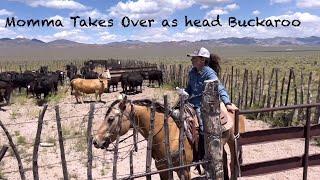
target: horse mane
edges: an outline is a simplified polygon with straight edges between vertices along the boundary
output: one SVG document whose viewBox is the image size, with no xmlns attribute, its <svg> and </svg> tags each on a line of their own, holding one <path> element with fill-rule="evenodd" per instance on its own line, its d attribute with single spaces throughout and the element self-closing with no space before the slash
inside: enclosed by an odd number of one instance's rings
<svg viewBox="0 0 320 180">
<path fill-rule="evenodd" d="M 139 100 L 135 100 L 131 101 L 133 104 L 141 106 L 144 106 L 148 108 L 151 108 L 152 104 L 152 100 L 148 99 L 141 99 Z M 161 113 L 165 113 L 165 109 L 164 105 L 158 102 L 155 102 L 155 109 L 156 111 Z M 115 105 L 116 105 L 122 100 L 114 100 L 116 101 L 112 102 L 107 111 L 105 117 L 107 117 L 110 113 Z"/>
<path fill-rule="evenodd" d="M 116 101 L 112 102 L 106 113 L 105 117 L 107 117 L 110 113 L 113 107 L 121 101 L 122 100 L 114 100 Z"/>
<path fill-rule="evenodd" d="M 142 99 L 138 100 L 133 100 L 132 103 L 136 105 L 143 106 L 150 108 L 151 108 L 152 104 L 152 100 L 148 99 Z M 155 107 L 155 110 L 158 112 L 163 113 L 165 112 L 165 108 L 164 105 L 158 102 L 156 102 L 154 103 Z"/>
</svg>

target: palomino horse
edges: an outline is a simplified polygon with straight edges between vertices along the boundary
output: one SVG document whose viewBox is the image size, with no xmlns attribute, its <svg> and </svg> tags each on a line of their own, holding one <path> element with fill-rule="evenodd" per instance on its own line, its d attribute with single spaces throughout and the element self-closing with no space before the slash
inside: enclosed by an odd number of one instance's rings
<svg viewBox="0 0 320 180">
<path fill-rule="evenodd" d="M 108 147 L 111 143 L 115 141 L 118 134 L 121 136 L 127 133 L 134 122 L 143 137 L 147 139 L 150 126 L 150 111 L 151 113 L 150 103 L 146 103 L 142 100 L 128 101 L 126 97 L 122 100 L 117 100 L 112 103 L 106 114 L 104 121 L 100 126 L 94 139 L 93 143 L 95 147 L 103 149 Z M 164 125 L 164 113 L 159 111 L 159 108 L 156 108 L 154 124 L 154 132 L 152 148 L 152 156 L 155 160 L 156 168 L 159 170 L 168 168 L 167 163 L 164 159 L 166 159 L 166 152 L 164 140 L 165 136 Z M 168 120 L 170 149 L 174 155 L 172 159 L 173 166 L 179 166 L 179 157 L 176 152 L 179 152 L 179 128 L 171 117 Z M 234 140 L 235 140 L 233 127 L 231 129 L 224 132 L 222 136 L 222 144 L 228 143 L 232 154 L 235 152 Z M 184 160 L 185 164 L 190 164 L 193 160 L 193 151 L 192 146 L 185 137 L 184 144 Z M 190 168 L 186 168 L 183 172 L 185 179 L 189 180 L 191 179 Z M 164 180 L 168 179 L 167 174 L 168 172 L 160 173 L 160 178 Z M 240 117 L 240 130 L 244 124 L 244 118 Z M 231 167 L 233 167 L 235 162 L 233 158 L 235 156 L 231 156 Z M 133 120 L 130 119 L 130 115 L 133 115 Z M 178 170 L 175 172 L 179 175 L 180 171 Z M 157 103 L 156 106 L 161 107 Z"/>
</svg>

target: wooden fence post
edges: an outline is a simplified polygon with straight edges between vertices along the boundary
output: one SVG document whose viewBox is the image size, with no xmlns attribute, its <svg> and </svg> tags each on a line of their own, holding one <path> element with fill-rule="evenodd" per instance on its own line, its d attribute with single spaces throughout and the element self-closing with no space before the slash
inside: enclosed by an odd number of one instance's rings
<svg viewBox="0 0 320 180">
<path fill-rule="evenodd" d="M 253 73 L 251 69 L 250 74 L 250 82 L 251 80 L 250 85 L 250 91 L 251 89 L 250 94 L 250 101 L 249 105 L 250 109 L 252 106 L 254 94 L 254 88 Z"/>
<path fill-rule="evenodd" d="M 42 112 L 39 113 L 38 124 L 36 135 L 34 146 L 33 153 L 33 172 L 34 180 L 39 180 L 38 167 L 38 161 L 37 163 L 38 157 L 38 152 L 40 141 L 42 128 L 43 120 L 46 110 L 48 105 L 46 104 L 43 109 Z"/>
<path fill-rule="evenodd" d="M 303 160 L 303 180 L 307 180 L 307 174 L 309 162 L 309 149 L 310 133 L 310 123 L 311 115 L 310 117 L 311 113 L 310 108 L 307 108 L 306 113 L 307 118 L 306 121 L 304 135 L 305 133 L 305 146 Z"/>
<path fill-rule="evenodd" d="M 249 85 L 248 81 L 249 77 L 249 72 L 247 69 L 246 73 L 246 77 L 245 80 L 246 84 L 245 87 L 246 85 L 245 89 L 246 87 L 245 94 L 245 109 L 247 109 L 248 105 L 248 93 Z"/>
<path fill-rule="evenodd" d="M 153 133 L 154 135 L 154 126 L 155 110 L 155 101 L 153 98 L 152 103 L 151 110 L 150 121 L 150 125 L 148 137 L 147 148 L 146 165 L 146 173 L 152 172 L 151 171 L 152 154 L 152 153 Z M 145 177 L 147 180 L 151 180 L 151 175 L 149 175 Z"/>
<path fill-rule="evenodd" d="M 257 97 L 258 96 L 257 93 L 258 95 L 259 85 L 260 72 L 258 69 L 256 79 L 255 81 L 253 99 L 253 104 L 256 105 Z"/>
<path fill-rule="evenodd" d="M 63 137 L 61 124 L 61 120 L 59 110 L 59 106 L 57 106 L 59 105 L 55 106 L 56 118 L 57 123 L 58 135 L 60 150 L 61 161 L 62 165 L 63 173 L 64 180 L 68 180 L 69 179 L 68 176 L 67 165 L 65 155 L 64 145 L 63 141 Z"/>
<path fill-rule="evenodd" d="M 2 159 L 6 153 L 8 148 L 8 146 L 4 146 L 1 148 L 0 155 L 0 163 Z"/>
<path fill-rule="evenodd" d="M 290 91 L 290 86 L 293 73 L 293 69 L 291 67 L 290 70 L 288 82 L 286 96 L 285 102 L 285 106 L 289 105 L 288 104 L 288 100 Z"/>
<path fill-rule="evenodd" d="M 182 166 L 184 165 L 184 158 L 183 160 L 184 154 L 184 141 L 185 137 L 184 126 L 184 99 L 183 95 L 180 95 L 180 108 L 179 121 L 180 125 L 179 140 L 179 165 Z M 180 179 L 183 180 L 185 179 L 185 177 L 183 173 L 183 169 L 180 169 Z"/>
<path fill-rule="evenodd" d="M 280 101 L 279 106 L 282 106 L 283 104 L 283 96 L 284 86 L 285 82 L 286 72 L 285 72 L 283 77 L 281 86 L 280 95 Z"/>
<path fill-rule="evenodd" d="M 304 102 L 304 78 L 303 71 L 301 68 L 301 79 L 300 84 L 301 82 L 300 87 L 300 104 L 303 104 Z M 303 109 L 300 108 L 298 111 L 299 119 L 303 120 L 302 119 L 304 118 L 303 113 L 304 115 Z"/>
<path fill-rule="evenodd" d="M 88 121 L 87 130 L 87 155 L 88 159 L 87 164 L 87 178 L 88 180 L 92 180 L 92 122 L 94 117 L 94 113 L 95 105 L 94 103 L 90 103 L 90 108 Z"/>
<path fill-rule="evenodd" d="M 298 103 L 298 95 L 297 88 L 296 77 L 294 71 L 292 73 L 293 86 L 294 90 L 294 105 L 297 105 Z M 289 120 L 290 124 L 288 124 L 289 126 L 293 124 L 292 123 L 293 119 L 297 119 L 298 114 L 298 110 L 296 109 L 294 109 L 294 112 L 292 117 L 290 121 Z"/>
<path fill-rule="evenodd" d="M 247 70 L 246 68 L 244 72 L 243 79 L 242 88 L 241 95 L 238 95 L 241 97 L 238 97 L 242 100 L 240 100 L 240 104 L 239 108 L 243 108 L 243 104 L 245 91 L 246 78 Z"/>
<path fill-rule="evenodd" d="M 265 73 L 265 69 L 263 66 L 262 75 L 262 80 L 261 93 L 262 99 L 264 94 L 265 96 L 265 89 L 264 91 L 265 87 L 265 80 L 266 82 Z M 264 103 L 263 106 L 264 108 Z"/>
<path fill-rule="evenodd" d="M 172 168 L 173 167 L 172 162 L 171 152 L 169 138 L 170 137 L 169 134 L 170 133 L 169 130 L 168 122 L 169 114 L 168 100 L 168 96 L 166 94 L 164 97 L 164 103 L 165 111 L 164 122 L 165 140 L 166 153 L 168 168 Z M 173 173 L 172 171 L 168 171 L 168 176 L 169 180 L 173 180 Z"/>
<path fill-rule="evenodd" d="M 16 158 L 18 163 L 19 171 L 21 179 L 21 180 L 25 180 L 26 179 L 25 174 L 25 173 L 22 163 L 21 158 L 17 149 L 14 143 L 13 142 L 11 135 L 9 133 L 5 127 L 1 120 L 0 121 L 0 125 L 4 131 L 8 139 L 10 146 L 11 147 Z"/>
<path fill-rule="evenodd" d="M 118 121 L 117 128 L 116 127 L 116 132 L 117 136 L 114 149 L 113 167 L 113 176 L 112 174 L 113 180 L 115 180 L 117 179 L 117 166 L 118 154 L 118 150 L 120 135 L 119 136 L 120 129 L 120 125 L 121 121 Z M 119 118 L 122 119 L 123 115 L 122 113 L 121 113 Z"/>
<path fill-rule="evenodd" d="M 271 91 L 273 83 L 273 77 L 275 70 L 275 68 L 272 69 L 272 70 L 270 79 L 268 85 L 267 100 L 267 106 L 268 108 L 271 107 L 271 103 L 270 105 L 271 101 Z"/>
<path fill-rule="evenodd" d="M 205 88 L 202 99 L 201 115 L 203 120 L 204 125 L 205 143 L 206 146 L 205 151 L 205 159 L 210 161 L 206 169 L 210 175 L 210 179 L 223 179 L 224 175 L 223 174 L 223 169 L 222 148 L 221 141 L 222 131 L 220 119 L 220 104 L 218 92 L 218 81 L 205 81 Z"/>
<path fill-rule="evenodd" d="M 275 71 L 275 86 L 274 97 L 273 106 L 271 107 L 276 107 L 277 98 L 278 94 L 278 76 L 279 68 L 276 68 Z M 274 112 L 271 112 L 271 116 L 273 119 Z"/>
<path fill-rule="evenodd" d="M 230 80 L 231 78 L 230 83 L 230 90 L 231 98 L 230 96 L 231 100 L 230 98 L 231 102 L 233 102 L 233 95 L 234 97 L 233 93 L 233 89 L 234 83 L 233 84 L 234 78 L 234 68 L 232 65 L 231 72 L 231 76 Z"/>
<path fill-rule="evenodd" d="M 315 122 L 319 124 L 320 124 L 320 107 L 319 105 L 316 109 Z M 317 94 L 316 103 L 320 103 L 320 74 L 317 76 L 319 76 L 318 79 L 318 88 L 317 92 L 318 90 Z"/>
</svg>

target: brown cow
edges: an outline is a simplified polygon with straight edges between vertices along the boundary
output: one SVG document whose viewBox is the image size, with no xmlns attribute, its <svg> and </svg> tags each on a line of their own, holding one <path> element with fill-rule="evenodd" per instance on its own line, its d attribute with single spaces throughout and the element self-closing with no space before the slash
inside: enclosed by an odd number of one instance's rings
<svg viewBox="0 0 320 180">
<path fill-rule="evenodd" d="M 87 94 L 91 94 L 95 93 L 96 102 L 97 101 L 98 101 L 97 97 L 99 94 L 99 101 L 101 101 L 101 96 L 108 87 L 108 80 L 111 77 L 109 71 L 107 71 L 105 72 L 99 76 L 99 79 L 87 79 L 77 78 L 72 80 L 71 82 L 71 86 L 74 91 L 74 94 L 78 104 L 79 100 L 79 96 L 83 93 Z M 81 103 L 83 103 L 83 99 L 81 96 Z"/>
</svg>

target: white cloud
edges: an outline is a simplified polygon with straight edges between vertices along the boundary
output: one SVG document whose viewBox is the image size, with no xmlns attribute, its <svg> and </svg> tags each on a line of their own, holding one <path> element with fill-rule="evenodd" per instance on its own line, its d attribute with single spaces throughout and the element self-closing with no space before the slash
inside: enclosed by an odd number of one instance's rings
<svg viewBox="0 0 320 180">
<path fill-rule="evenodd" d="M 130 0 L 126 2 L 119 2 L 108 10 L 110 12 L 109 15 L 116 17 L 128 16 L 131 18 L 144 18 L 165 17 L 169 16 L 175 12 L 176 10 L 189 8 L 193 5 L 193 1 L 191 0 L 165 0 L 161 1 L 145 0 L 140 0 L 134 1 Z"/>
<path fill-rule="evenodd" d="M 296 5 L 298 6 L 296 7 L 303 8 L 320 8 L 320 1 L 318 0 L 298 0 Z"/>
<path fill-rule="evenodd" d="M 15 1 L 22 2 L 30 6 L 35 7 L 43 7 L 59 9 L 64 9 L 79 10 L 83 10 L 88 8 L 84 5 L 73 0 L 12 0 L 10 1 Z"/>
<path fill-rule="evenodd" d="M 229 3 L 233 1 L 234 0 L 194 0 L 194 3 L 197 4 L 203 5 L 206 6 L 213 6 L 219 4 Z"/>
<path fill-rule="evenodd" d="M 269 19 L 287 19 L 289 20 L 298 19 L 303 23 L 301 24 L 308 23 L 313 23 L 320 22 L 320 17 L 316 15 L 313 15 L 309 13 L 305 13 L 297 12 L 296 13 L 289 15 L 273 16 L 269 17 Z M 316 25 L 315 23 L 314 25 Z M 320 29 L 319 30 L 320 32 Z"/>
<path fill-rule="evenodd" d="M 258 10 L 255 10 L 251 13 L 254 15 L 258 15 L 262 13 Z"/>
<path fill-rule="evenodd" d="M 77 15 L 81 17 L 85 17 L 98 18 L 107 18 L 107 15 L 102 13 L 97 9 L 92 9 L 94 10 L 84 11 L 78 12 L 74 12 L 70 13 L 71 16 L 75 16 Z"/>
<path fill-rule="evenodd" d="M 13 15 L 13 12 L 9 11 L 5 9 L 1 9 L 0 12 L 0 16 L 8 16 Z"/>
<path fill-rule="evenodd" d="M 82 31 L 78 29 L 74 29 L 72 30 L 67 30 L 58 32 L 54 34 L 52 39 L 65 39 L 73 41 L 80 42 L 88 43 L 88 41 L 91 41 L 91 37 L 87 35 Z"/>
<path fill-rule="evenodd" d="M 228 11 L 223 9 L 224 8 L 216 8 L 206 13 L 205 19 L 209 19 L 217 15 L 222 15 L 230 13 Z"/>
<path fill-rule="evenodd" d="M 5 28 L 6 20 L 2 19 L 0 19 L 0 38 L 6 38 L 16 36 L 16 33 L 8 28 Z"/>
<path fill-rule="evenodd" d="M 106 31 L 104 32 L 100 32 L 99 35 L 99 42 L 104 43 L 106 43 L 116 41 L 121 41 L 122 37 L 118 36 L 119 35 L 112 34 Z"/>
<path fill-rule="evenodd" d="M 232 4 L 230 4 L 225 7 L 226 10 L 233 11 L 240 8 L 240 6 L 238 4 L 234 3 Z"/>
<path fill-rule="evenodd" d="M 270 0 L 270 3 L 271 5 L 276 4 L 283 4 L 291 2 L 291 0 Z"/>
<path fill-rule="evenodd" d="M 157 28 L 148 28 L 148 30 L 144 30 L 139 32 L 139 34 L 135 34 L 128 37 L 130 38 L 128 39 L 137 40 L 148 42 L 154 42 L 169 41 L 173 40 L 171 36 L 172 36 L 168 29 L 169 28 L 164 28 L 161 27 Z"/>
<path fill-rule="evenodd" d="M 232 4 L 226 5 L 224 8 L 220 7 L 216 7 L 210 11 L 206 13 L 205 18 L 208 19 L 212 18 L 213 16 L 220 15 L 229 14 L 229 12 L 233 11 L 240 8 L 240 6 L 238 4 L 234 3 Z"/>
</svg>

